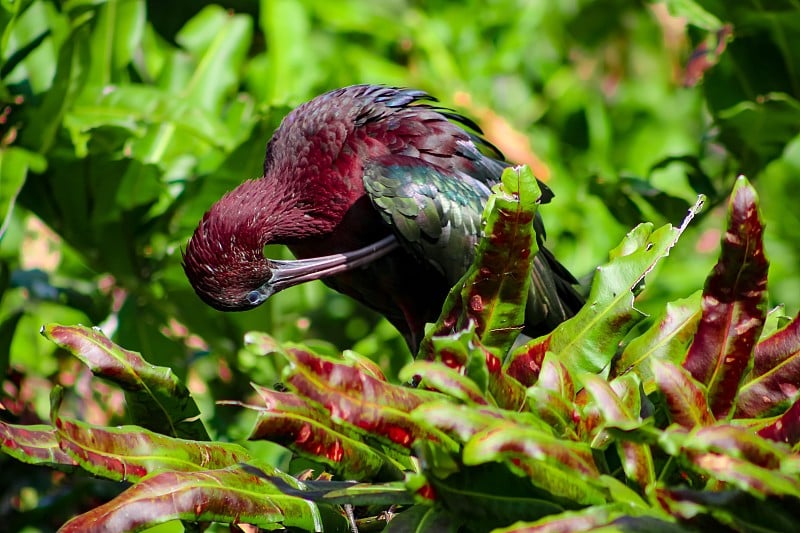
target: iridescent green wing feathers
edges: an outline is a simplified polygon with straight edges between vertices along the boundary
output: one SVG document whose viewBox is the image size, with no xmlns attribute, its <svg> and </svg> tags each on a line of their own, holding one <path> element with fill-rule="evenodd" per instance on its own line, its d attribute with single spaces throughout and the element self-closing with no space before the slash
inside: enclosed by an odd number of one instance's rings
<svg viewBox="0 0 800 533">
<path fill-rule="evenodd" d="M 421 260 L 427 262 L 443 274 L 450 284 L 455 284 L 467 270 L 475 257 L 476 246 L 481 236 L 481 216 L 490 192 L 485 184 L 465 174 L 455 177 L 443 170 L 414 158 L 402 156 L 389 156 L 366 164 L 363 179 L 366 190 L 373 204 L 385 222 L 393 228 L 402 245 Z M 535 223 L 539 250 L 534 261 L 533 278 L 527 303 L 525 333 L 535 336 L 549 332 L 558 324 L 575 314 L 584 302 L 573 286 L 577 281 L 553 256 L 542 244 L 544 230 L 538 216 Z"/>
<path fill-rule="evenodd" d="M 481 215 L 490 191 L 485 185 L 467 176 L 463 180 L 455 179 L 433 165 L 426 164 L 415 158 L 400 156 L 391 156 L 391 163 L 381 160 L 369 163 L 365 168 L 363 182 L 372 202 L 386 223 L 393 227 L 403 246 L 419 258 L 426 261 L 443 274 L 449 283 L 453 284 L 461 277 L 473 260 L 476 246 L 481 234 Z"/>
</svg>

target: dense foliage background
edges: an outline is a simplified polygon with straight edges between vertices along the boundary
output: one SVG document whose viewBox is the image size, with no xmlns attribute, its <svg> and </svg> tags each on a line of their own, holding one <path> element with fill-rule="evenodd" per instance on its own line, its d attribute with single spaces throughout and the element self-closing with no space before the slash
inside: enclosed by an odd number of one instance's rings
<svg viewBox="0 0 800 533">
<path fill-rule="evenodd" d="M 792 316 L 800 305 L 800 222 L 794 199 L 800 173 L 800 11 L 790 0 L 761 2 L 590 0 L 526 2 L 510 1 L 241 0 L 227 3 L 120 0 L 6 0 L 0 3 L 0 272 L 0 417 L 18 424 L 49 420 L 49 392 L 55 382 L 73 384 L 79 393 L 65 400 L 64 411 L 98 425 L 124 421 L 121 393 L 88 382 L 90 372 L 38 333 L 44 323 L 97 325 L 119 345 L 144 353 L 151 363 L 170 367 L 189 385 L 215 438 L 241 438 L 246 422 L 213 400 L 246 398 L 250 381 L 269 384 L 279 375 L 275 362 L 242 350 L 243 334 L 254 329 L 268 332 L 280 341 L 300 341 L 326 354 L 350 348 L 377 361 L 392 379 L 410 356 L 402 340 L 385 321 L 317 282 L 288 290 L 247 314 L 221 314 L 199 303 L 180 268 L 180 251 L 205 210 L 227 190 L 260 173 L 265 143 L 288 110 L 326 90 L 357 82 L 420 87 L 476 121 L 513 162 L 526 163 L 557 192 L 554 202 L 542 208 L 550 248 L 576 275 L 589 275 L 632 226 L 642 221 L 679 223 L 699 192 L 709 197 L 706 210 L 688 230 L 638 304 L 643 310 L 688 295 L 701 286 L 717 257 L 724 210 L 719 208 L 739 173 L 746 173 L 761 195 L 770 268 L 770 304 L 783 303 Z M 1 456 L 0 467 L 21 476 L 3 476 L 1 517 L 37 509 L 43 516 L 49 476 Z M 57 514 L 24 519 L 58 525 L 90 496 L 102 499 L 118 489 L 90 483 L 92 494 L 58 493 Z M 263 456 L 285 467 L 288 456 L 281 448 L 265 446 Z"/>
</svg>

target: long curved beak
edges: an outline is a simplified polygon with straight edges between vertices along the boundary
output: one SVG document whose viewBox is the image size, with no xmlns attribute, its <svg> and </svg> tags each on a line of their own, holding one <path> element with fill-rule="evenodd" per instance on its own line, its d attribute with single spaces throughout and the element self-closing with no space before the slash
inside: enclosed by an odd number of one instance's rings
<svg viewBox="0 0 800 533">
<path fill-rule="evenodd" d="M 294 260 L 268 260 L 269 265 L 272 275 L 265 285 L 264 289 L 271 294 L 292 286 L 308 281 L 325 278 L 331 276 L 360 267 L 384 256 L 399 246 L 397 239 L 392 234 L 368 246 L 352 251 L 313 258 Z"/>
</svg>

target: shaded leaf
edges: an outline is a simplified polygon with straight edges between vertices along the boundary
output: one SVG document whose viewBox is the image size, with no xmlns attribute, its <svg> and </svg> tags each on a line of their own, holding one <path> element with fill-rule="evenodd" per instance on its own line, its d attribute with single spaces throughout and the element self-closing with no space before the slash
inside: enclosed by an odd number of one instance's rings
<svg viewBox="0 0 800 533">
<path fill-rule="evenodd" d="M 17 197 L 25 182 L 26 177 L 29 171 L 40 173 L 46 169 L 47 161 L 40 155 L 16 146 L 0 147 L 0 186 L 0 239 L 4 235 L 8 227 L 12 211 L 16 203 Z"/>
<path fill-rule="evenodd" d="M 762 238 L 763 228 L 758 210 L 756 192 L 744 177 L 739 177 L 733 191 L 728 210 L 728 228 L 722 240 L 722 249 L 718 263 L 707 279 L 703 293 L 703 316 L 683 365 L 695 379 L 707 386 L 710 407 L 715 416 L 723 417 L 732 412 L 733 403 L 741 381 L 752 361 L 753 350 L 762 329 L 766 313 L 766 290 L 768 263 L 764 255 Z"/>
<path fill-rule="evenodd" d="M 441 508 L 416 505 L 395 515 L 387 525 L 383 532 L 388 533 L 458 533 L 461 527 L 459 522 L 452 514 Z"/>
<path fill-rule="evenodd" d="M 514 474 L 502 464 L 490 463 L 476 466 L 462 467 L 456 472 L 444 477 L 432 476 L 430 472 L 426 472 L 435 490 L 438 505 L 447 509 L 453 520 L 465 524 L 473 531 L 488 531 L 500 524 L 507 524 L 517 520 L 534 520 L 541 517 L 561 512 L 565 509 L 579 508 L 579 504 L 549 492 L 544 488 L 538 487 L 527 479 Z"/>
<path fill-rule="evenodd" d="M 800 517 L 796 500 L 789 498 L 767 498 L 751 495 L 745 492 L 736 490 L 718 491 L 705 491 L 686 489 L 672 489 L 660 487 L 656 490 L 657 500 L 677 518 L 690 521 L 696 526 L 708 530 L 723 525 L 736 531 L 777 531 L 789 533 L 793 532 Z"/>
</svg>

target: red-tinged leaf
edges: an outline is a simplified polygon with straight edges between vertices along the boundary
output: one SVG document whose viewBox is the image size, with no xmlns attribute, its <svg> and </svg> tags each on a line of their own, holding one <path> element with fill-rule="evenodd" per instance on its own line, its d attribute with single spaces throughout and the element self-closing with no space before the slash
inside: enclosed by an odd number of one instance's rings
<svg viewBox="0 0 800 533">
<path fill-rule="evenodd" d="M 591 396 L 604 419 L 604 427 L 611 427 L 624 430 L 631 430 L 640 427 L 642 423 L 639 412 L 638 382 L 634 379 L 629 379 L 631 375 L 616 379 L 619 391 L 615 390 L 610 383 L 597 376 L 589 374 L 581 377 L 586 391 Z"/>
<path fill-rule="evenodd" d="M 656 479 L 655 468 L 650 446 L 626 440 L 616 440 L 617 451 L 624 471 L 628 479 L 638 484 L 642 491 L 646 493 L 647 490 L 654 486 Z"/>
<path fill-rule="evenodd" d="M 763 228 L 758 209 L 756 192 L 744 177 L 739 177 L 734 188 L 728 210 L 728 228 L 722 239 L 720 259 L 706 281 L 703 293 L 703 315 L 696 334 L 683 364 L 693 377 L 707 387 L 709 403 L 712 411 L 718 418 L 732 414 L 735 399 L 740 383 L 753 359 L 753 351 L 763 326 L 766 314 L 766 289 L 768 265 L 763 248 Z"/>
<path fill-rule="evenodd" d="M 724 52 L 733 35 L 733 26 L 726 24 L 708 36 L 706 40 L 700 43 L 693 51 L 686 64 L 684 74 L 683 85 L 686 87 L 693 87 L 701 81 L 706 71 L 716 65 L 720 57 Z"/>
<path fill-rule="evenodd" d="M 705 392 L 700 384 L 684 369 L 672 363 L 658 359 L 653 359 L 650 363 L 656 383 L 663 395 L 668 409 L 671 421 L 685 428 L 690 429 L 700 426 L 707 426 L 713 424 L 715 419 L 708 406 Z"/>
<path fill-rule="evenodd" d="M 438 429 L 454 437 L 463 443 L 479 432 L 495 426 L 511 427 L 513 425 L 530 429 L 534 428 L 543 431 L 550 431 L 549 426 L 527 413 L 518 413 L 490 407 L 478 407 L 459 405 L 444 401 L 426 404 L 418 408 L 412 413 L 412 417 L 421 423 Z"/>
<path fill-rule="evenodd" d="M 277 391 L 252 383 L 251 385 L 264 403 L 264 406 L 267 410 L 280 413 L 295 414 L 311 419 L 324 424 L 331 424 L 330 413 L 317 403 L 295 394 Z"/>
<path fill-rule="evenodd" d="M 541 192 L 529 167 L 521 166 L 505 170 L 484 211 L 484 236 L 479 243 L 475 259 L 470 268 L 449 293 L 439 319 L 423 341 L 417 358 L 430 360 L 434 353 L 430 343 L 430 337 L 445 335 L 468 327 L 474 322 L 477 336 L 487 348 L 498 356 L 507 353 L 524 325 L 525 317 L 525 306 L 531 281 L 532 259 L 538 251 L 535 231 L 533 225 Z"/>
<path fill-rule="evenodd" d="M 541 465 L 554 468 L 562 473 L 582 479 L 596 477 L 600 475 L 594 462 L 591 449 L 586 443 L 565 441 L 555 437 L 550 433 L 531 428 L 498 426 L 475 434 L 464 446 L 463 460 L 465 465 L 478 465 L 493 461 L 505 461 L 511 466 L 520 468 L 533 478 L 534 483 L 544 482 L 553 483 L 553 488 L 562 482 L 563 478 L 547 480 L 541 477 L 545 472 L 535 470 Z"/>
<path fill-rule="evenodd" d="M 112 342 L 100 330 L 79 326 L 51 325 L 43 326 L 41 333 L 62 348 L 66 349 L 86 364 L 95 375 L 112 381 L 124 389 L 130 413 L 136 423 L 153 431 L 166 435 L 197 440 L 210 440 L 199 416 L 200 412 L 188 390 L 172 372 L 170 368 L 150 365 L 139 353 L 123 349 Z"/>
<path fill-rule="evenodd" d="M 329 374 L 310 372 L 304 367 L 297 367 L 286 376 L 286 384 L 300 394 L 324 406 L 329 412 L 334 422 L 347 423 L 362 433 L 398 450 L 408 450 L 416 440 L 421 439 L 437 442 L 452 450 L 457 450 L 457 445 L 450 438 L 438 431 L 427 429 L 411 419 L 403 403 L 392 403 L 392 398 L 396 398 L 398 394 L 389 394 L 385 399 L 372 393 L 361 396 L 350 396 L 335 388 L 331 387 L 325 379 Z M 401 388 L 388 384 L 381 384 L 385 387 Z"/>
<path fill-rule="evenodd" d="M 178 471 L 197 471 L 225 467 L 250 460 L 250 456 L 246 449 L 236 444 L 199 442 L 169 437 L 135 426 L 123 426 L 112 428 L 95 426 L 78 421 L 54 416 L 54 423 L 59 444 L 62 450 L 79 464 L 84 470 L 105 478 L 120 481 L 125 480 L 135 482 L 148 475 L 165 470 Z"/>
<path fill-rule="evenodd" d="M 692 208 L 680 227 L 664 226 L 654 231 L 651 224 L 641 224 L 627 235 L 620 245 L 610 253 L 610 261 L 597 269 L 587 303 L 576 315 L 559 326 L 551 334 L 547 350 L 555 353 L 573 374 L 583 371 L 606 376 L 610 368 L 610 363 L 628 332 L 644 315 L 634 307 L 634 296 L 647 276 L 663 258 L 667 256 L 688 224 L 702 206 L 702 198 Z M 522 357 L 530 368 L 518 368 L 512 375 L 531 374 L 538 358 L 530 356 L 528 346 L 524 345 L 512 352 L 508 364 L 509 369 L 515 365 L 515 359 Z"/>
<path fill-rule="evenodd" d="M 380 381 L 386 382 L 387 380 L 379 365 L 370 359 L 352 350 L 344 350 L 341 355 L 345 361 L 353 364 L 363 372 Z"/>
<path fill-rule="evenodd" d="M 226 469 L 195 472 L 166 472 L 155 475 L 134 485 L 112 500 L 70 520 L 59 529 L 63 533 L 103 533 L 111 531 L 139 531 L 170 520 L 180 519 L 195 522 L 217 522 L 233 524 L 251 524 L 271 530 L 277 525 L 308 531 L 348 531 L 345 518 L 335 513 L 322 514 L 316 505 L 299 497 L 286 495 L 257 469 L 240 464 Z"/>
<path fill-rule="evenodd" d="M 773 441 L 761 438 L 753 432 L 750 428 L 730 425 L 716 425 L 697 429 L 690 434 L 681 447 L 686 451 L 702 453 L 706 452 L 719 453 L 746 461 L 755 465 L 771 470 L 780 468 L 781 463 L 788 455 L 788 450 Z"/>
<path fill-rule="evenodd" d="M 497 405 L 501 408 L 516 411 L 523 409 L 526 399 L 525 387 L 515 379 L 511 377 L 503 370 L 500 359 L 479 343 L 476 345 L 484 354 L 487 368 L 489 375 L 488 388 L 489 392 Z"/>
<path fill-rule="evenodd" d="M 800 314 L 787 325 L 757 344 L 755 350 L 753 371 L 749 374 L 736 399 L 737 409 L 735 415 L 741 417 L 757 418 L 778 414 L 786 410 L 797 398 L 800 385 Z"/>
<path fill-rule="evenodd" d="M 576 407 L 573 417 L 577 430 L 578 440 L 582 442 L 591 442 L 592 446 L 598 449 L 602 449 L 607 445 L 609 440 L 607 432 L 603 432 L 603 417 L 599 408 L 595 402 L 590 401 L 591 399 L 586 389 L 581 389 L 576 395 L 574 403 Z"/>
<path fill-rule="evenodd" d="M 530 386 L 536 383 L 544 360 L 551 344 L 552 333 L 529 342 L 512 352 L 505 365 L 505 371 L 512 377 L 521 383 L 525 386 Z"/>
<path fill-rule="evenodd" d="M 251 440 L 269 440 L 285 446 L 299 455 L 326 465 L 332 473 L 345 480 L 367 480 L 377 478 L 402 479 L 402 471 L 386 457 L 366 445 L 314 420 L 294 414 L 261 411 L 249 438 Z"/>
<path fill-rule="evenodd" d="M 542 420 L 548 424 L 556 435 L 571 440 L 578 440 L 575 421 L 576 406 L 554 391 L 537 385 L 527 389 L 528 403 L 528 410 L 534 413 Z"/>
<path fill-rule="evenodd" d="M 756 345 L 754 353 L 754 363 L 752 372 L 752 376 L 756 377 L 767 373 L 784 363 L 787 359 L 797 357 L 800 353 L 800 312 L 790 323 L 767 338 L 762 340 Z"/>
<path fill-rule="evenodd" d="M 524 388 L 515 380 L 507 375 L 502 369 L 500 359 L 481 343 L 474 330 L 471 326 L 452 335 L 432 337 L 430 343 L 435 351 L 433 360 L 441 363 L 457 372 L 463 372 L 465 376 L 475 383 L 482 394 L 489 395 L 497 405 L 510 410 L 518 410 L 523 405 L 525 394 Z"/>
<path fill-rule="evenodd" d="M 435 352 L 433 358 L 428 360 L 443 364 L 448 368 L 463 375 L 471 380 L 484 395 L 487 391 L 489 380 L 488 357 L 482 349 L 473 324 L 466 328 L 450 335 L 431 337 L 430 341 Z"/>
<path fill-rule="evenodd" d="M 406 382 L 415 377 L 422 378 L 417 386 L 439 392 L 466 403 L 481 405 L 488 405 L 489 403 L 474 382 L 443 365 L 427 361 L 417 361 L 404 367 L 398 376 L 401 381 Z"/>
<path fill-rule="evenodd" d="M 642 379 L 645 392 L 650 394 L 656 389 L 649 362 L 657 358 L 680 364 L 685 356 L 688 347 L 692 340 L 701 316 L 701 292 L 699 291 L 688 298 L 667 303 L 664 313 L 648 330 L 628 343 L 615 365 L 614 375 L 622 375 L 635 369 Z"/>
<path fill-rule="evenodd" d="M 391 406 L 402 411 L 409 412 L 422 403 L 440 398 L 439 395 L 429 392 L 391 384 L 377 379 L 355 367 L 348 364 L 315 354 L 305 349 L 299 348 L 289 348 L 283 353 L 298 371 L 304 374 L 316 376 L 318 380 L 325 382 L 327 388 L 337 391 L 341 394 L 369 403 L 380 403 Z"/>
<path fill-rule="evenodd" d="M 52 468 L 71 469 L 78 464 L 72 458 L 60 449 L 55 429 L 51 426 L 42 424 L 38 425 L 18 425 L 10 424 L 0 421 L 0 450 L 12 457 L 25 463 L 48 466 Z"/>
<path fill-rule="evenodd" d="M 779 414 L 787 409 L 798 397 L 798 391 L 800 387 L 800 351 L 789 358 L 782 361 L 779 365 L 747 382 L 740 388 L 736 401 L 736 408 L 735 417 L 740 418 L 757 418 Z"/>
<path fill-rule="evenodd" d="M 761 467 L 746 460 L 720 454 L 710 453 L 694 454 L 689 456 L 691 461 L 700 471 L 714 479 L 726 483 L 755 495 L 760 496 L 768 495 L 800 497 L 800 482 L 796 476 L 788 475 L 778 471 Z"/>
<path fill-rule="evenodd" d="M 658 487 L 654 493 L 658 503 L 674 517 L 684 523 L 688 523 L 696 531 L 714 531 L 718 530 L 733 531 L 784 531 L 789 532 L 794 531 L 799 518 L 795 502 L 789 498 L 766 498 L 762 495 L 753 495 L 737 490 L 722 491 L 679 489 L 669 489 L 665 487 Z M 683 533 L 685 528 L 662 531 L 664 533 Z M 635 530 L 662 533 L 657 528 Z"/>
<path fill-rule="evenodd" d="M 800 440 L 800 399 L 798 399 L 786 412 L 768 425 L 763 427 L 758 431 L 758 435 L 767 439 L 779 442 L 784 442 L 794 447 Z"/>
<path fill-rule="evenodd" d="M 548 389 L 558 394 L 567 401 L 574 399 L 575 393 L 575 384 L 566 366 L 552 354 L 546 355 L 543 359 L 536 386 Z"/>
</svg>

